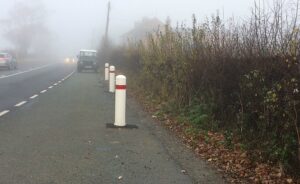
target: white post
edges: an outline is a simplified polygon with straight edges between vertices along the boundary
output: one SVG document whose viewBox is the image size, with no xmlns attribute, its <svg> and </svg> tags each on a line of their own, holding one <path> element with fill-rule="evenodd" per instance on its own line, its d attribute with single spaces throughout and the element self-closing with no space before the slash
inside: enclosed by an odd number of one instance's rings
<svg viewBox="0 0 300 184">
<path fill-rule="evenodd" d="M 114 125 L 118 127 L 122 127 L 126 126 L 126 116 L 125 118 L 126 112 L 126 77 L 123 75 L 118 75 L 116 78 L 116 83 L 115 102 L 115 121 Z"/>
<path fill-rule="evenodd" d="M 105 63 L 105 81 L 108 81 L 109 79 L 109 64 L 107 63 Z"/>
<path fill-rule="evenodd" d="M 110 66 L 109 71 L 109 92 L 114 93 L 115 91 L 115 68 L 114 66 Z"/>
</svg>

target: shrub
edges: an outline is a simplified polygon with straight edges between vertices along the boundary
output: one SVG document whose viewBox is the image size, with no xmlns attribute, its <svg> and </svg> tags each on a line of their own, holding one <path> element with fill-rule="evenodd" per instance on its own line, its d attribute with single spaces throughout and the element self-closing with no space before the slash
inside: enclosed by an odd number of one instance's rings
<svg viewBox="0 0 300 184">
<path fill-rule="evenodd" d="M 232 19 L 224 23 L 219 16 L 214 16 L 202 23 L 198 23 L 194 15 L 192 29 L 184 25 L 173 28 L 167 23 L 164 30 L 148 36 L 145 40 L 138 42 L 130 42 L 126 45 L 115 50 L 121 59 L 112 59 L 129 74 L 131 81 L 144 90 L 143 92 L 160 102 L 171 103 L 178 111 L 185 108 L 189 109 L 187 115 L 192 123 L 201 128 L 212 129 L 217 127 L 229 133 L 227 142 L 231 145 L 232 132 L 237 133 L 249 149 L 260 149 L 268 159 L 283 163 L 296 170 L 298 161 L 297 152 L 300 141 L 298 129 L 300 123 L 298 118 L 300 97 L 299 92 L 299 59 L 300 39 L 298 21 L 298 1 L 295 5 L 296 11 L 291 10 L 286 16 L 283 4 L 277 2 L 272 9 L 262 9 L 255 5 L 250 19 L 239 24 Z"/>
</svg>

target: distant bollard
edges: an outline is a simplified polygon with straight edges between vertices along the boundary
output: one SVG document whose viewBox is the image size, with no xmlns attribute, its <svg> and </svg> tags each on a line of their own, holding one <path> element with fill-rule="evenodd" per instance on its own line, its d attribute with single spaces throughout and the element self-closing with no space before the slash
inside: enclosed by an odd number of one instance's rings
<svg viewBox="0 0 300 184">
<path fill-rule="evenodd" d="M 110 66 L 109 69 L 109 92 L 114 93 L 115 91 L 115 68 L 114 66 Z"/>
<path fill-rule="evenodd" d="M 109 79 L 109 63 L 105 63 L 105 81 L 108 81 Z"/>
<path fill-rule="evenodd" d="M 116 88 L 115 97 L 115 120 L 114 125 L 117 127 L 125 127 L 126 125 L 126 77 L 123 75 L 118 75 L 116 78 L 116 83 L 115 90 Z"/>
</svg>

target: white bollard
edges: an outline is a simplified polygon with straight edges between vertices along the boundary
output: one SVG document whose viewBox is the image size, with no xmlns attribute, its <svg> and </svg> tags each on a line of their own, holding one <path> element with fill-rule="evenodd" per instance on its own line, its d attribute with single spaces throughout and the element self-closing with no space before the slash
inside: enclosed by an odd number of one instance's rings
<svg viewBox="0 0 300 184">
<path fill-rule="evenodd" d="M 115 91 L 115 68 L 114 66 L 110 66 L 109 69 L 109 92 L 114 93 Z"/>
<path fill-rule="evenodd" d="M 105 81 L 108 81 L 109 79 L 109 64 L 107 63 L 105 63 Z"/>
<path fill-rule="evenodd" d="M 115 102 L 115 121 L 114 125 L 118 127 L 125 127 L 126 125 L 126 87 L 126 77 L 123 75 L 118 75 L 116 78 L 116 83 Z"/>
</svg>

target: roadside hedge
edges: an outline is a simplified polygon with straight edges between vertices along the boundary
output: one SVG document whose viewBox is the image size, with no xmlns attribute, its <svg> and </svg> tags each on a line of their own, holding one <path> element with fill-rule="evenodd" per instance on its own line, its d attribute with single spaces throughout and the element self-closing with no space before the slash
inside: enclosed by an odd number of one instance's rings
<svg viewBox="0 0 300 184">
<path fill-rule="evenodd" d="M 230 132 L 237 136 L 244 144 L 246 149 L 260 152 L 263 157 L 283 165 L 287 169 L 299 171 L 299 146 L 300 142 L 299 131 L 300 124 L 299 120 L 300 100 L 299 90 L 300 72 L 299 62 L 300 40 L 298 20 L 298 12 L 294 9 L 285 14 L 284 4 L 275 3 L 273 8 L 263 9 L 256 5 L 249 20 L 237 23 L 233 18 L 225 22 L 221 20 L 219 16 L 213 16 L 200 24 L 194 15 L 192 28 L 183 24 L 173 29 L 168 21 L 163 30 L 157 32 L 138 42 L 130 42 L 113 50 L 111 58 L 117 66 L 128 72 L 129 80 L 150 97 L 161 104 L 167 104 L 172 107 L 172 111 L 188 117 L 199 128 Z M 298 8 L 298 3 L 293 6 Z"/>
</svg>

